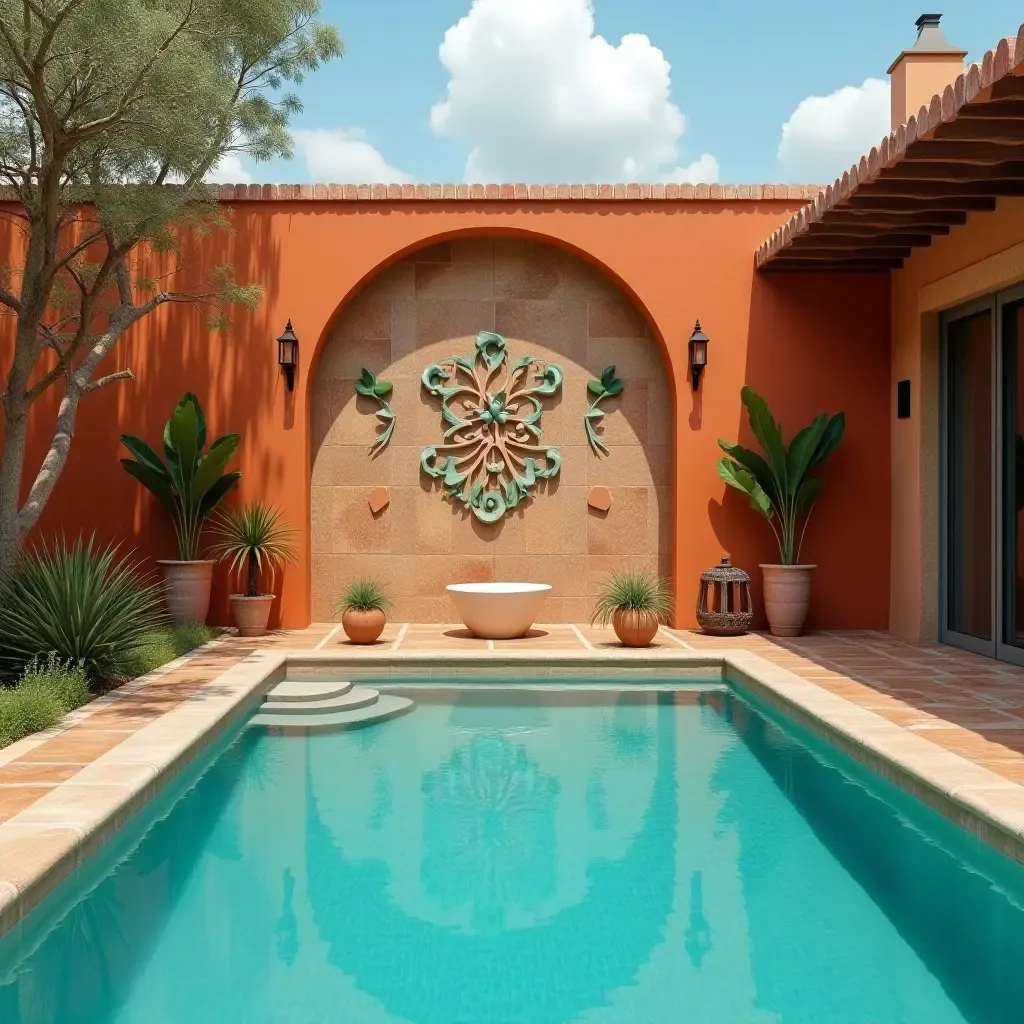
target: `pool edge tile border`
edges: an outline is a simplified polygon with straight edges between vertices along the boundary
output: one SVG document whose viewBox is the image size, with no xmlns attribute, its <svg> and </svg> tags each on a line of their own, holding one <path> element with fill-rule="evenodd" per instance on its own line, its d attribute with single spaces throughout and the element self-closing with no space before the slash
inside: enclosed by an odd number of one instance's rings
<svg viewBox="0 0 1024 1024">
<path fill-rule="evenodd" d="M 280 649 L 253 652 L 219 674 L 171 710 L 143 727 L 0 826 L 0 936 L 9 930 L 233 722 L 292 667 L 342 674 L 392 676 L 418 672 L 427 678 L 487 674 L 560 676 L 595 675 L 641 681 L 683 669 L 713 669 L 735 679 L 740 685 L 1004 854 L 1024 864 L 1024 788 L 838 695 L 754 652 L 735 649 L 690 652 L 684 649 L 548 651 L 541 650 L 420 652 L 387 649 L 355 657 L 317 651 Z M 36 838 L 46 847 L 12 873 L 10 848 Z M 192 655 L 222 641 L 220 637 Z"/>
<path fill-rule="evenodd" d="M 0 824 L 0 936 L 11 929 L 79 865 L 240 716 L 270 686 L 284 675 L 289 653 L 283 651 L 261 651 L 250 654 L 211 679 L 204 689 L 188 695 L 178 705 L 132 734 L 26 808 Z M 47 851 L 33 863 L 19 863 L 18 848 L 39 840 Z"/>
</svg>

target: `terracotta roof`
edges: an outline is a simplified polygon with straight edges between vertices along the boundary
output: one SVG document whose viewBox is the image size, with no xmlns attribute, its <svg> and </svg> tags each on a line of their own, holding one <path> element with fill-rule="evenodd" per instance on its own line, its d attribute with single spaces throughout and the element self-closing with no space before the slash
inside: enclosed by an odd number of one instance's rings
<svg viewBox="0 0 1024 1024">
<path fill-rule="evenodd" d="M 609 184 L 363 184 L 307 183 L 303 184 L 226 184 L 219 187 L 219 198 L 222 202 L 335 200 L 348 201 L 652 201 L 808 200 L 818 195 L 824 186 L 818 185 L 772 184 L 647 184 L 631 183 Z"/>
<path fill-rule="evenodd" d="M 782 226 L 756 252 L 757 265 L 767 270 L 848 269 L 881 270 L 898 268 L 914 246 L 928 245 L 935 234 L 947 234 L 953 225 L 965 223 L 970 212 L 994 210 L 999 196 L 1024 196 L 1024 24 L 1015 39 L 1004 39 L 921 110 Z"/>
</svg>

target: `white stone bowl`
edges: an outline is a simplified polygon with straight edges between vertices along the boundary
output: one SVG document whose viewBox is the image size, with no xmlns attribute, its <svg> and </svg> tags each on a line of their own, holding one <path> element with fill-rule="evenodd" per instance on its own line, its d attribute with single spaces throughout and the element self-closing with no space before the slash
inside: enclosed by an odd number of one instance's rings
<svg viewBox="0 0 1024 1024">
<path fill-rule="evenodd" d="M 448 585 L 446 589 L 451 594 L 457 613 L 469 631 L 477 637 L 488 639 L 511 639 L 525 636 L 535 621 L 552 586 L 538 583 L 491 582 Z"/>
</svg>

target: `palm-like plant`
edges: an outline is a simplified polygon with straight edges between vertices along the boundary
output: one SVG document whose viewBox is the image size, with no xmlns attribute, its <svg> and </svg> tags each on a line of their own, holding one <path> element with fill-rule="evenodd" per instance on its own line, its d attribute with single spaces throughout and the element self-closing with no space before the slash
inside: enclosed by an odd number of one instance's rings
<svg viewBox="0 0 1024 1024">
<path fill-rule="evenodd" d="M 665 579 L 650 571 L 611 573 L 599 595 L 592 618 L 593 623 L 603 625 L 611 623 L 616 612 L 632 612 L 654 615 L 662 624 L 667 623 L 672 613 L 673 604 L 670 585 Z"/>
<path fill-rule="evenodd" d="M 840 442 L 845 429 L 845 415 L 841 413 L 831 417 L 821 414 L 808 426 L 799 431 L 787 448 L 780 425 L 773 418 L 764 399 L 746 385 L 741 392 L 741 399 L 747 410 L 751 428 L 766 457 L 740 445 L 719 440 L 719 444 L 728 457 L 719 460 L 718 471 L 725 483 L 747 495 L 753 508 L 769 522 L 778 543 L 781 565 L 793 565 L 799 562 L 803 539 L 809 518 L 821 490 L 823 479 L 809 475 L 826 460 Z"/>
<path fill-rule="evenodd" d="M 210 552 L 215 558 L 228 562 L 231 573 L 240 581 L 244 570 L 246 574 L 245 597 L 259 597 L 259 580 L 264 571 L 269 574 L 271 591 L 278 570 L 297 561 L 297 554 L 292 542 L 295 530 L 281 522 L 281 511 L 263 502 L 256 501 L 218 513 L 213 522 L 212 530 L 215 540 Z"/>
<path fill-rule="evenodd" d="M 172 516 L 179 545 L 179 556 L 182 561 L 196 561 L 199 557 L 199 540 L 204 521 L 241 477 L 239 472 L 225 473 L 225 468 L 240 443 L 240 434 L 230 434 L 217 438 L 206 452 L 206 420 L 198 399 L 193 393 L 186 393 L 177 405 L 165 427 L 163 438 L 165 461 L 142 439 L 128 435 L 121 435 L 121 441 L 135 459 L 120 459 L 124 468 L 154 494 Z"/>
<path fill-rule="evenodd" d="M 133 560 L 118 555 L 117 547 L 96 548 L 92 539 L 68 545 L 63 539 L 49 547 L 43 546 L 25 554 L 6 584 L 0 602 L 0 679 L 15 680 L 33 663 L 46 662 L 51 655 L 65 667 L 84 669 L 92 685 L 117 681 L 132 675 L 140 653 L 146 648 L 152 630 L 163 624 L 160 609 L 161 588 L 150 575 L 141 572 Z"/>
</svg>

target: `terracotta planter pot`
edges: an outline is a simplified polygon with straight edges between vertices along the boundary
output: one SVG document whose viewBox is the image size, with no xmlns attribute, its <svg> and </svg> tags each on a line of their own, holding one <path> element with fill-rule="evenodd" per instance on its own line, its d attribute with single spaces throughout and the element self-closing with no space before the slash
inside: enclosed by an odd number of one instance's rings
<svg viewBox="0 0 1024 1024">
<path fill-rule="evenodd" d="M 617 610 L 613 616 L 613 628 L 620 642 L 626 647 L 645 647 L 651 644 L 659 628 L 659 620 L 654 613 L 629 610 Z"/>
<path fill-rule="evenodd" d="M 276 595 L 259 595 L 254 597 L 238 594 L 234 594 L 229 597 L 232 610 L 232 617 L 238 631 L 238 635 L 244 637 L 256 637 L 266 634 L 272 604 Z"/>
<path fill-rule="evenodd" d="M 170 619 L 176 625 L 191 622 L 204 623 L 208 615 L 214 562 L 210 560 L 189 561 L 161 560 L 157 562 L 165 583 L 165 602 Z"/>
<path fill-rule="evenodd" d="M 349 610 L 342 615 L 342 626 L 345 633 L 351 642 L 357 644 L 371 644 L 378 640 L 383 631 L 386 621 L 386 614 L 380 610 L 365 611 Z"/>
<path fill-rule="evenodd" d="M 793 637 L 801 635 L 809 610 L 813 565 L 774 565 L 762 564 L 764 602 L 771 633 L 776 636 Z"/>
</svg>

